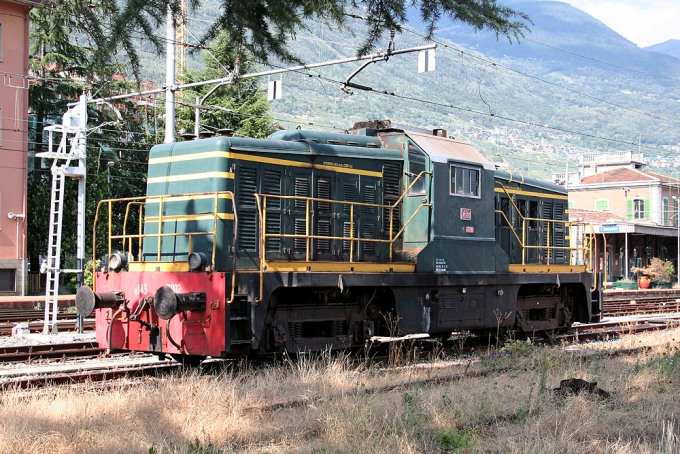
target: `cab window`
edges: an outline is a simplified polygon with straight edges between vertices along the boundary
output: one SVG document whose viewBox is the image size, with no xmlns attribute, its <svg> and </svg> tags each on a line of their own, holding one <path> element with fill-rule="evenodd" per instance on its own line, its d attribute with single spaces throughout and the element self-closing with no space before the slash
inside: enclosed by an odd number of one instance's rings
<svg viewBox="0 0 680 454">
<path fill-rule="evenodd" d="M 452 164 L 450 167 L 450 194 L 453 195 L 468 197 L 479 197 L 480 189 L 480 170 L 475 168 Z"/>
</svg>

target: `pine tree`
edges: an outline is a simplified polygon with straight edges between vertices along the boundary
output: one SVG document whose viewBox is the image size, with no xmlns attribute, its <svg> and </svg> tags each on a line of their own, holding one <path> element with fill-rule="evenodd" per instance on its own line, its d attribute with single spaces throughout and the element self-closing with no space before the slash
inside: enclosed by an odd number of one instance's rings
<svg viewBox="0 0 680 454">
<path fill-rule="evenodd" d="M 215 90 L 205 101 L 204 105 L 211 109 L 201 110 L 200 123 L 202 128 L 212 130 L 224 128 L 232 129 L 236 135 L 252 137 L 264 137 L 273 132 L 271 125 L 272 121 L 265 95 L 256 79 L 238 80 L 238 74 L 250 72 L 253 64 L 243 57 L 238 56 L 227 32 L 221 32 L 207 51 L 203 50 L 202 59 L 205 66 L 205 70 L 188 72 L 184 77 L 188 83 L 195 81 L 209 80 L 227 77 L 230 73 L 235 76 L 234 81 Z M 194 108 L 179 107 L 177 114 L 177 122 L 180 133 L 191 133 L 194 129 Z M 184 102 L 185 106 L 195 104 L 197 96 L 202 99 L 215 86 L 202 86 L 192 90 L 186 90 L 181 93 L 180 105 Z"/>
<path fill-rule="evenodd" d="M 288 49 L 287 45 L 300 29 L 304 29 L 308 20 L 319 21 L 333 27 L 343 26 L 348 17 L 362 16 L 369 26 L 365 40 L 358 50 L 358 55 L 368 54 L 378 40 L 392 30 L 400 32 L 406 21 L 407 6 L 413 6 L 418 8 L 431 36 L 440 20 L 445 17 L 468 24 L 479 30 L 487 29 L 511 41 L 520 39 L 530 23 L 528 16 L 503 5 L 498 5 L 495 0 L 186 0 L 191 10 L 203 4 L 218 5 L 218 15 L 201 41 L 210 42 L 223 31 L 228 32 L 231 43 L 239 55 L 248 53 L 263 62 L 274 56 L 289 61 L 299 61 Z M 62 3 L 67 5 L 73 27 L 69 32 L 81 34 L 92 49 L 92 60 L 100 66 L 106 66 L 116 62 L 118 55 L 125 55 L 133 75 L 139 76 L 139 54 L 136 46 L 141 39 L 152 44 L 160 55 L 164 49 L 163 39 L 155 31 L 165 22 L 168 8 L 176 19 L 180 14 L 182 0 L 45 0 L 40 7 L 51 11 Z"/>
<path fill-rule="evenodd" d="M 29 108 L 35 119 L 35 131 L 32 152 L 46 151 L 43 129 L 47 124 L 61 123 L 61 117 L 68 108 L 67 104 L 78 98 L 81 92 L 91 90 L 101 96 L 131 91 L 135 87 L 119 77 L 113 77 L 121 68 L 115 64 L 102 64 L 89 44 L 86 35 L 73 33 L 79 25 L 72 12 L 84 3 L 80 0 L 65 0 L 61 2 L 48 2 L 31 12 L 31 73 L 33 79 L 29 88 Z M 132 101 L 113 106 L 124 111 L 122 124 L 88 131 L 87 164 L 87 219 L 92 221 L 98 201 L 103 198 L 136 196 L 144 193 L 148 152 L 154 140 L 148 133 L 147 113 Z M 38 268 L 38 256 L 46 251 L 50 200 L 51 174 L 49 170 L 41 168 L 41 158 L 34 158 L 32 174 L 28 180 L 28 255 L 33 270 Z M 89 125 L 93 126 L 113 121 L 116 117 L 111 109 L 92 106 L 88 109 Z M 62 257 L 75 255 L 75 228 L 64 228 L 62 232 Z M 74 197 L 65 197 L 64 226 L 75 226 L 76 201 Z M 76 194 L 75 181 L 67 178 L 65 194 Z M 91 232 L 86 230 L 86 245 L 91 245 Z"/>
</svg>

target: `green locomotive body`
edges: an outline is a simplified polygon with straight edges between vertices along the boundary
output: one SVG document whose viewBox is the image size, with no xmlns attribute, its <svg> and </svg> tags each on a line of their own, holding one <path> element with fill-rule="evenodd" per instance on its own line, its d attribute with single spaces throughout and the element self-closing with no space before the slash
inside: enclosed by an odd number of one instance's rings
<svg viewBox="0 0 680 454">
<path fill-rule="evenodd" d="M 454 330 L 496 331 L 499 327 L 527 331 L 553 330 L 596 319 L 600 310 L 591 274 L 587 269 L 588 245 L 570 246 L 570 232 L 578 227 L 566 220 L 566 191 L 557 186 L 499 171 L 471 145 L 445 137 L 445 132 L 405 129 L 381 120 L 356 124 L 352 134 L 326 133 L 299 130 L 278 132 L 266 139 L 219 137 L 156 146 L 151 150 L 146 198 L 122 201 L 127 213 L 125 232 L 110 235 L 108 256 L 121 255 L 126 266 L 98 271 L 96 293 L 80 296 L 96 307 L 98 340 L 108 348 L 150 351 L 195 357 L 228 356 L 249 352 L 299 351 L 362 346 L 376 336 L 396 336 L 418 333 L 447 337 Z M 120 297 L 122 317 L 116 319 L 110 293 Z"/>
</svg>

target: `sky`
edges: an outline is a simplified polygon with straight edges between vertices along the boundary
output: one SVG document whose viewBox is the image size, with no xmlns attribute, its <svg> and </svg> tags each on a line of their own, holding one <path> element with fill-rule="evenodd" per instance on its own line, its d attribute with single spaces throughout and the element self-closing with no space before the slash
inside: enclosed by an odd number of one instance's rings
<svg viewBox="0 0 680 454">
<path fill-rule="evenodd" d="M 578 8 L 596 18 L 615 31 L 640 47 L 644 47 L 674 39 L 680 40 L 680 1 L 676 0 L 561 0 Z"/>
</svg>

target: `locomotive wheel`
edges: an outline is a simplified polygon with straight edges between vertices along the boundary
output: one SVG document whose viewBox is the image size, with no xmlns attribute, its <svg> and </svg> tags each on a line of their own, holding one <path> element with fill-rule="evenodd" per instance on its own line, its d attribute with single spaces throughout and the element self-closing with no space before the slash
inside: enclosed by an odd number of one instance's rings
<svg viewBox="0 0 680 454">
<path fill-rule="evenodd" d="M 206 359 L 204 356 L 192 355 L 170 354 L 173 359 L 181 364 L 186 367 L 194 368 L 199 366 L 202 361 Z"/>
</svg>

